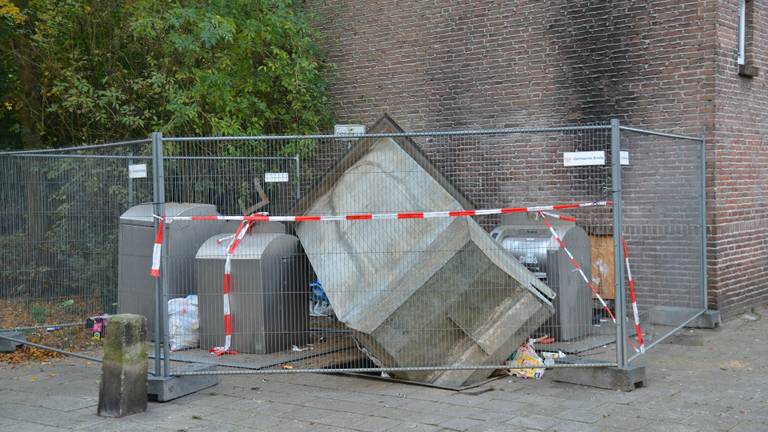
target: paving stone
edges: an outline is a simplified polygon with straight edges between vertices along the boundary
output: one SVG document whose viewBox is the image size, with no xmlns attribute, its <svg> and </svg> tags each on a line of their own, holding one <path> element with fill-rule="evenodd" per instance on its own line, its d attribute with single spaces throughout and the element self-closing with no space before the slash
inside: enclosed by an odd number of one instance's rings
<svg viewBox="0 0 768 432">
<path fill-rule="evenodd" d="M 523 414 L 508 421 L 507 424 L 509 424 L 539 431 L 545 431 L 551 428 L 558 423 L 550 417 L 533 414 Z"/>
<path fill-rule="evenodd" d="M 316 421 L 318 423 L 332 426 L 343 427 L 355 430 L 369 432 L 383 432 L 396 426 L 401 422 L 390 419 L 379 417 L 362 415 L 354 413 L 337 411 L 330 414 L 318 417 Z"/>
<path fill-rule="evenodd" d="M 0 431 L 68 430 L 109 432 L 157 430 L 163 432 L 175 432 L 182 428 L 190 432 L 212 428 L 218 431 L 365 431 L 456 431 L 467 425 L 465 432 L 546 430 L 552 432 L 607 430 L 636 431 L 768 431 L 768 370 L 763 359 L 768 358 L 768 344 L 754 342 L 768 334 L 768 319 L 737 326 L 725 322 L 720 332 L 702 331 L 705 346 L 687 350 L 663 343 L 647 354 L 648 386 L 629 393 L 617 392 L 553 383 L 545 377 L 541 380 L 501 379 L 487 385 L 494 390 L 473 394 L 333 375 L 227 376 L 214 388 L 164 404 L 150 403 L 148 412 L 117 420 L 96 418 L 93 403 L 98 394 L 97 364 L 68 359 L 12 368 L 0 364 Z M 750 367 L 732 367 L 734 359 Z"/>
<path fill-rule="evenodd" d="M 486 422 L 464 418 L 456 418 L 438 424 L 443 428 L 454 431 L 464 432 L 476 426 L 482 425 Z"/>
<path fill-rule="evenodd" d="M 0 417 L 0 430 L 14 430 L 13 426 L 18 424 L 22 422 L 20 422 L 16 420 L 4 417 Z"/>
<path fill-rule="evenodd" d="M 603 430 L 602 428 L 594 424 L 586 424 L 581 422 L 567 421 L 560 421 L 546 432 L 599 432 Z"/>
<path fill-rule="evenodd" d="M 765 432 L 768 428 L 768 422 L 760 422 L 760 423 L 748 421 L 749 422 L 742 422 L 737 424 L 731 431 L 736 432 Z"/>
<path fill-rule="evenodd" d="M 80 397 L 63 396 L 55 395 L 50 395 L 40 400 L 39 406 L 56 410 L 65 411 L 76 411 L 85 408 L 97 406 L 98 400 L 97 398 L 88 396 Z"/>
<path fill-rule="evenodd" d="M 603 417 L 602 415 L 593 411 L 568 409 L 569 410 L 559 411 L 554 413 L 555 417 L 566 420 L 583 423 L 587 423 L 591 424 L 595 423 Z"/>
<path fill-rule="evenodd" d="M 444 429 L 436 425 L 429 425 L 420 423 L 412 422 L 403 422 L 388 431 L 395 432 L 395 431 L 418 432 L 432 432 L 444 430 Z"/>
<path fill-rule="evenodd" d="M 497 412 L 501 412 L 508 413 L 511 415 L 517 415 L 525 411 L 530 405 L 523 402 L 504 400 L 493 399 L 489 400 L 485 400 L 482 407 L 487 410 L 492 410 Z"/>
<path fill-rule="evenodd" d="M 60 432 L 62 429 L 58 427 L 50 426 L 42 424 L 30 422 L 20 422 L 15 425 L 13 430 L 16 432 Z"/>
</svg>

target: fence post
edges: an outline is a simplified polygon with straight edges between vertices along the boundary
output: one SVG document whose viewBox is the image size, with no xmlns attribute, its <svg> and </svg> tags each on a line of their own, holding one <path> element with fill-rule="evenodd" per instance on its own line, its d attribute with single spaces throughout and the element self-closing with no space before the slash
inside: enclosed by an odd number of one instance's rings
<svg viewBox="0 0 768 432">
<path fill-rule="evenodd" d="M 296 169 L 295 167 L 296 173 L 296 201 L 298 204 L 298 201 L 301 197 L 301 164 L 299 155 L 297 154 L 295 157 Z"/>
<path fill-rule="evenodd" d="M 133 183 L 133 179 L 131 175 L 128 176 L 127 195 L 127 207 L 129 208 L 133 207 L 134 193 Z M 132 160 L 133 153 L 131 150 L 128 155 L 129 157 L 128 162 L 129 170 L 134 161 Z"/>
<path fill-rule="evenodd" d="M 700 201 L 701 225 L 701 267 L 702 295 L 702 310 L 708 310 L 708 280 L 707 267 L 708 263 L 707 250 L 707 227 L 706 184 L 706 144 L 705 137 L 702 133 L 700 145 L 701 170 L 700 173 L 700 191 L 701 197 Z"/>
<path fill-rule="evenodd" d="M 157 215 L 163 215 L 165 211 L 163 160 L 162 135 L 160 132 L 153 132 L 151 136 L 152 143 L 153 193 L 153 213 Z M 154 326 L 154 360 L 155 364 L 154 375 L 158 377 L 161 373 L 161 344 L 164 339 L 161 329 L 164 329 L 163 322 L 163 292 L 165 268 L 163 263 L 161 263 L 161 270 L 158 278 L 155 279 L 155 298 L 156 304 Z M 159 224 L 164 222 L 154 218 L 155 232 Z M 166 247 L 162 247 L 164 253 Z"/>
<path fill-rule="evenodd" d="M 616 345 L 617 357 L 616 362 L 619 368 L 626 368 L 627 360 L 625 343 L 626 339 L 625 314 L 624 272 L 621 239 L 623 234 L 622 219 L 622 186 L 621 157 L 620 120 L 615 118 L 611 120 L 611 153 L 612 175 L 613 225 L 614 259 L 615 314 L 616 318 Z"/>
</svg>

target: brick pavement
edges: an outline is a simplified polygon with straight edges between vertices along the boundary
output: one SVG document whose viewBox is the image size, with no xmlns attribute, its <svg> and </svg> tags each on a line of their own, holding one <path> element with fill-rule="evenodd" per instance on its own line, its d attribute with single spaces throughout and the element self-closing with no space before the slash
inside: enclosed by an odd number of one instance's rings
<svg viewBox="0 0 768 432">
<path fill-rule="evenodd" d="M 224 377 L 218 386 L 166 404 L 151 403 L 146 413 L 115 420 L 96 417 L 99 365 L 75 359 L 63 359 L 44 364 L 33 364 L 15 368 L 0 364 L 0 430 L 28 431 L 83 430 L 114 431 L 246 431 L 472 431 L 604 431 L 620 429 L 626 431 L 766 431 L 768 427 L 768 309 L 762 308 L 753 314 L 757 321 L 740 317 L 728 322 L 718 331 L 694 331 L 702 336 L 704 345 L 664 344 L 647 355 L 649 385 L 630 394 L 550 382 L 546 377 L 541 381 L 526 381 L 511 377 L 492 382 L 470 392 L 455 392 L 351 377 L 310 374 Z"/>
</svg>

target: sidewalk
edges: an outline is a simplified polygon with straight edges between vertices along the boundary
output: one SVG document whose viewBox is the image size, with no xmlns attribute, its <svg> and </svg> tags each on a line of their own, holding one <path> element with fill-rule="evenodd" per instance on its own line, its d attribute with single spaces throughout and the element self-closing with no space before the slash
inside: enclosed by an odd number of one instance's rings
<svg viewBox="0 0 768 432">
<path fill-rule="evenodd" d="M 729 321 L 718 331 L 687 331 L 683 333 L 703 335 L 703 346 L 663 344 L 646 356 L 648 387 L 625 393 L 554 383 L 546 377 L 541 381 L 528 381 L 510 377 L 461 393 L 351 377 L 313 374 L 224 376 L 219 385 L 197 394 L 164 404 L 151 403 L 146 413 L 115 420 L 96 417 L 100 364 L 73 359 L 63 359 L 13 368 L 0 363 L 0 430 L 25 431 L 81 430 L 106 431 L 291 431 L 560 431 L 768 431 L 768 309 L 762 308 L 755 313 Z"/>
</svg>

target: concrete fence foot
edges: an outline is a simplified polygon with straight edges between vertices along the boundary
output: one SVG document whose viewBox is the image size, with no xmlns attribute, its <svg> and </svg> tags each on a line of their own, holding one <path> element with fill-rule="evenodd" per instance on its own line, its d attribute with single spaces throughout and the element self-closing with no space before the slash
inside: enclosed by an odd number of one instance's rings
<svg viewBox="0 0 768 432">
<path fill-rule="evenodd" d="M 23 344 L 16 341 L 11 340 L 2 338 L 2 336 L 6 336 L 18 340 L 26 340 L 26 337 L 24 333 L 19 331 L 4 331 L 0 333 L 0 353 L 11 353 L 15 352 L 17 348 Z"/>
<path fill-rule="evenodd" d="M 700 311 L 694 308 L 690 308 L 667 306 L 657 306 L 650 311 L 650 320 L 652 324 L 668 326 L 678 326 Z M 719 311 L 715 310 L 707 310 L 689 323 L 684 327 L 689 328 L 714 329 L 719 327 L 721 320 Z"/>
<path fill-rule="evenodd" d="M 181 374 L 181 376 L 150 376 L 148 383 L 148 394 L 149 400 L 157 402 L 165 402 L 185 396 L 216 385 L 220 382 L 218 376 L 212 375 L 183 375 L 185 373 L 201 373 L 214 370 L 216 366 L 208 364 L 189 364 L 176 367 L 175 371 Z"/>
<path fill-rule="evenodd" d="M 148 358 L 145 344 L 146 336 L 146 320 L 143 316 L 130 314 L 114 315 L 110 320 L 109 326 L 104 345 L 104 355 L 99 395 L 98 415 L 108 417 L 121 417 L 146 411 L 147 405 L 147 386 Z"/>
<path fill-rule="evenodd" d="M 630 365 L 626 368 L 608 367 L 561 368 L 556 368 L 551 371 L 554 381 L 569 383 L 600 388 L 625 391 L 631 391 L 645 385 L 645 366 Z"/>
</svg>

